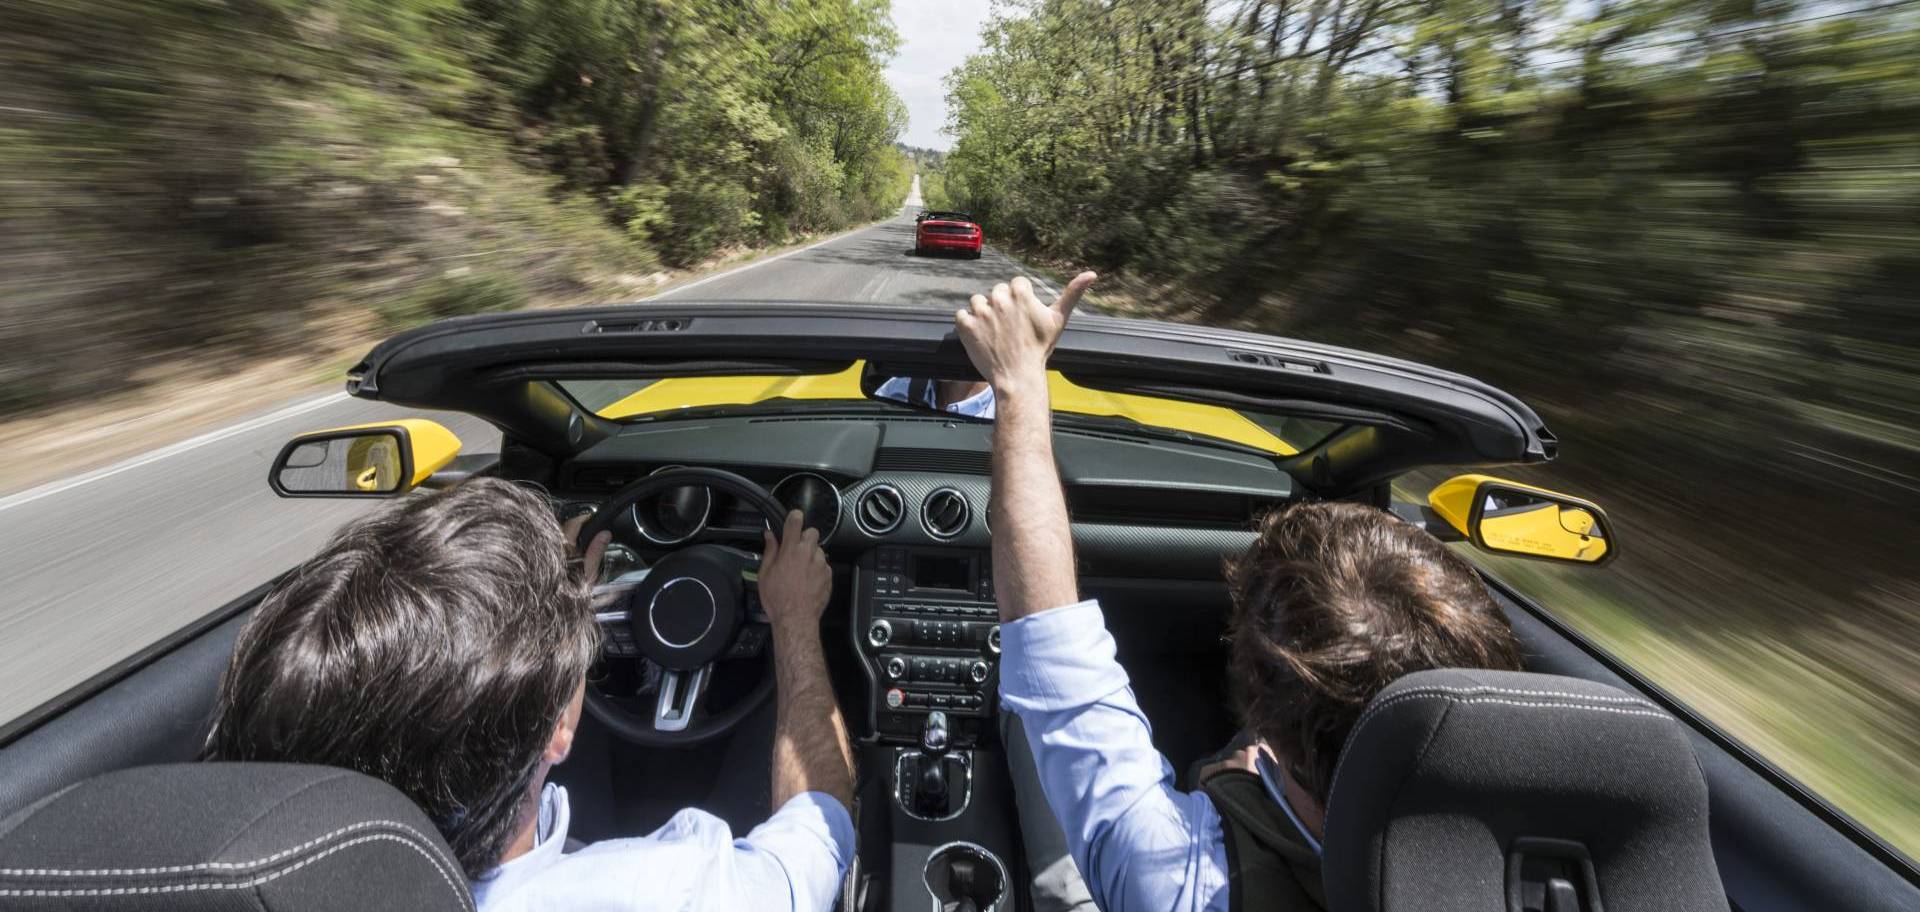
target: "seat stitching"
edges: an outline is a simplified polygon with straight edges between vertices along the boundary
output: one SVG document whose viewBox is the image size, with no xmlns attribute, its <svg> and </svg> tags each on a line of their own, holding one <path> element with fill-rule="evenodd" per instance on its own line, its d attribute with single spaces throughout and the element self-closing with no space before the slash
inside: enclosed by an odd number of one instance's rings
<svg viewBox="0 0 1920 912">
<path fill-rule="evenodd" d="M 1501 688 L 1489 686 L 1456 688 L 1434 685 L 1411 689 L 1394 695 L 1369 707 L 1356 722 L 1355 730 L 1379 711 L 1390 705 L 1423 696 L 1449 695 L 1453 697 L 1492 694 L 1527 697 L 1550 697 L 1600 703 L 1611 703 L 1643 707 L 1661 716 L 1667 715 L 1645 700 L 1627 696 L 1588 695 L 1568 692 Z M 1564 704 L 1534 703 L 1524 705 L 1555 706 Z"/>
<path fill-rule="evenodd" d="M 1587 695 L 1540 691 L 1517 691 L 1494 688 L 1463 689 L 1438 687 L 1416 689 L 1396 694 L 1369 707 L 1356 723 L 1348 743 L 1357 743 L 1361 731 L 1366 722 L 1380 711 L 1394 704 L 1421 698 L 1445 699 L 1451 703 L 1488 703 L 1528 708 L 1571 709 L 1634 716 L 1641 716 L 1677 722 L 1670 714 L 1655 710 L 1651 704 L 1632 698 L 1609 697 L 1591 698 L 1617 702 L 1623 700 L 1649 709 L 1632 709 L 1616 706 L 1599 706 L 1568 703 L 1508 700 L 1496 697 L 1470 696 L 1489 692 L 1501 693 L 1540 694 L 1590 700 Z M 1343 761 L 1337 768 L 1328 792 L 1330 813 L 1332 797 L 1338 793 L 1338 783 L 1346 765 Z"/>
<path fill-rule="evenodd" d="M 260 810 L 242 826 L 235 830 L 213 853 L 217 855 L 224 851 L 254 826 L 274 812 L 299 796 L 320 786 L 339 781 L 349 776 L 349 772 L 343 769 L 333 769 L 322 777 L 303 784 L 291 793 L 281 796 L 270 807 Z"/>
<path fill-rule="evenodd" d="M 54 877 L 127 876 L 182 873 L 212 870 L 228 870 L 263 866 L 354 831 L 376 827 L 390 827 L 402 830 L 430 846 L 432 841 L 407 824 L 390 820 L 378 820 L 362 822 L 346 826 L 296 846 L 253 861 L 243 862 L 210 862 L 166 867 L 111 869 L 20 869 L 0 868 L 0 876 L 47 876 Z"/>
<path fill-rule="evenodd" d="M 438 863 L 430 849 L 398 834 L 384 833 L 357 837 L 279 870 L 246 881 L 226 883 L 204 883 L 130 887 L 107 887 L 76 889 L 0 889 L 0 896 L 41 897 L 140 895 L 217 890 L 251 889 L 292 873 L 355 845 L 380 841 L 395 841 L 432 861 L 443 881 L 461 898 L 463 908 L 471 908 L 471 896 L 459 888 Z"/>
<path fill-rule="evenodd" d="M 440 863 L 430 845 L 424 846 L 398 834 L 382 833 L 357 837 L 286 867 L 243 882 L 183 884 L 157 886 L 69 889 L 62 890 L 40 889 L 0 889 L 0 896 L 80 896 L 131 895 L 216 890 L 251 889 L 292 873 L 332 855 L 357 845 L 382 841 L 397 842 L 427 859 L 446 885 L 454 892 L 464 908 L 472 908 L 471 895 L 459 887 Z"/>
<path fill-rule="evenodd" d="M 1624 703 L 1646 703 L 1642 698 L 1626 695 L 1586 694 L 1566 691 L 1508 688 L 1491 685 L 1476 685 L 1465 687 L 1451 687 L 1439 684 L 1413 686 L 1397 695 L 1436 691 L 1456 694 L 1471 693 L 1496 693 L 1514 696 L 1571 698 L 1601 702 Z"/>
</svg>

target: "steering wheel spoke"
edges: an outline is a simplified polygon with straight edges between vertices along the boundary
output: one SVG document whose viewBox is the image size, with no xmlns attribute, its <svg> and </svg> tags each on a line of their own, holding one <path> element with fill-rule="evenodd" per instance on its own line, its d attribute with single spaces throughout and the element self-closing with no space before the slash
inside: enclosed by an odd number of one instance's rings
<svg viewBox="0 0 1920 912">
<path fill-rule="evenodd" d="M 750 622 L 742 626 L 728 650 L 721 658 L 728 659 L 755 658 L 764 655 L 771 641 L 771 626 L 767 623 Z"/>
<path fill-rule="evenodd" d="M 655 730 L 661 732 L 678 732 L 686 730 L 701 707 L 713 665 L 709 663 L 690 672 L 677 670 L 663 669 L 660 679 L 653 724 Z"/>
<path fill-rule="evenodd" d="M 630 625 L 631 611 L 625 608 L 596 612 L 595 618 L 602 631 L 602 652 L 608 657 L 624 659 L 632 659 L 641 657 L 638 644 L 632 635 Z"/>
</svg>

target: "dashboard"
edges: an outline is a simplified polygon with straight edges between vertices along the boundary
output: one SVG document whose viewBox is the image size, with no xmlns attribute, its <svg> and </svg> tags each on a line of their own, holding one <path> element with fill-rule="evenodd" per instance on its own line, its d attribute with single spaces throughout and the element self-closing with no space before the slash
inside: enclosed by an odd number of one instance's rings
<svg viewBox="0 0 1920 912">
<path fill-rule="evenodd" d="M 991 427 L 933 417 L 895 418 L 743 418 L 666 421 L 631 426 L 560 467 L 557 489 L 565 511 L 591 507 L 628 484 L 670 467 L 693 466 L 730 470 L 766 487 L 785 508 L 801 510 L 835 563 L 851 570 L 847 631 L 868 685 L 867 728 L 885 743 L 912 744 L 932 710 L 948 713 L 957 745 L 981 739 L 994 711 L 1000 645 L 990 552 Z M 1222 559 L 1249 546 L 1257 516 L 1294 496 L 1292 480 L 1265 457 L 1207 446 L 1057 430 L 1055 444 L 1082 574 L 1171 580 L 1218 580 Z M 756 510 L 723 492 L 691 485 L 642 502 L 614 522 L 615 542 L 624 559 L 645 566 L 653 556 L 704 541 L 756 549 L 766 523 Z"/>
</svg>

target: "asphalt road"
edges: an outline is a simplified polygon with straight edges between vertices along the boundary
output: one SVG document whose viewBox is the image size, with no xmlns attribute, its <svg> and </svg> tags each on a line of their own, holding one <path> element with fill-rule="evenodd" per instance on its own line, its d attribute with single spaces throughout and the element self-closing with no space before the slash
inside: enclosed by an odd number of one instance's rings
<svg viewBox="0 0 1920 912">
<path fill-rule="evenodd" d="M 342 523 L 373 507 L 373 501 L 280 500 L 266 486 L 267 467 L 287 438 L 302 431 L 420 414 L 440 420 L 460 437 L 468 454 L 497 450 L 500 434 L 488 424 L 465 415 L 420 413 L 336 394 L 279 405 L 253 418 L 119 464 L 0 498 L 0 724 L 12 719 L 263 583 L 313 553 Z M 918 185 L 897 218 L 684 285 L 658 297 L 681 300 L 804 300 L 907 303 L 956 309 L 971 294 L 1024 269 L 991 248 L 981 260 L 914 257 L 911 252 Z"/>
</svg>

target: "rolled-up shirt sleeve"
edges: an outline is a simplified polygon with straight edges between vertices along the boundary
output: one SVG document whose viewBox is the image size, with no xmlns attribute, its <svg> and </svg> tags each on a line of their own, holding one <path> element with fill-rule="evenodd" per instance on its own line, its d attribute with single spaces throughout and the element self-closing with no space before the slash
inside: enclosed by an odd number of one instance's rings
<svg viewBox="0 0 1920 912">
<path fill-rule="evenodd" d="M 848 810 L 839 801 L 821 792 L 805 792 L 787 801 L 767 820 L 742 837 L 734 840 L 735 868 L 743 880 L 757 884 L 758 888 L 747 892 L 766 899 L 778 883 L 785 883 L 793 910 L 825 912 L 834 906 L 845 874 L 855 851 L 855 828 Z"/>
<path fill-rule="evenodd" d="M 1138 706 L 1097 602 L 1089 601 L 1020 618 L 1002 626 L 1001 694 L 1003 707 L 1017 713 L 1031 746 L 1046 801 L 1064 830 L 1070 852 L 1098 906 L 1105 911 L 1225 909 L 1227 897 L 1225 851 L 1218 814 L 1205 796 L 1177 791 L 1171 766 L 1152 745 L 1150 724 Z"/>
</svg>

